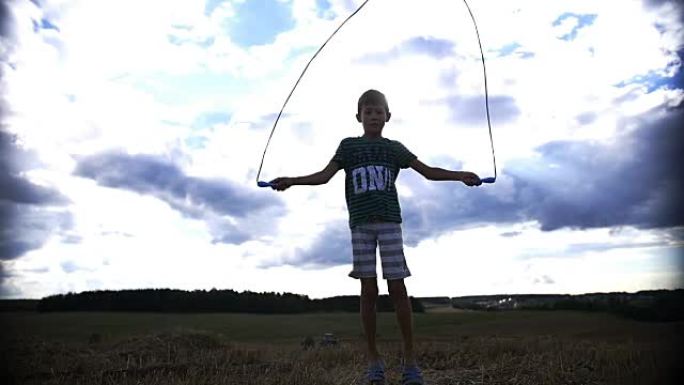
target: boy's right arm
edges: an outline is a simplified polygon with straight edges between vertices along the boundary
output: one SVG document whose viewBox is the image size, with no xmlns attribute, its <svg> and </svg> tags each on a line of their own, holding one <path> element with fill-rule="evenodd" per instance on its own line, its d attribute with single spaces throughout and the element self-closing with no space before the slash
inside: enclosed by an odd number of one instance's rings
<svg viewBox="0 0 684 385">
<path fill-rule="evenodd" d="M 279 177 L 269 182 L 273 184 L 272 188 L 279 191 L 283 191 L 294 185 L 318 185 L 327 183 L 337 172 L 341 168 L 336 161 L 330 161 L 328 165 L 322 170 L 316 173 L 310 175 L 298 177 Z"/>
</svg>

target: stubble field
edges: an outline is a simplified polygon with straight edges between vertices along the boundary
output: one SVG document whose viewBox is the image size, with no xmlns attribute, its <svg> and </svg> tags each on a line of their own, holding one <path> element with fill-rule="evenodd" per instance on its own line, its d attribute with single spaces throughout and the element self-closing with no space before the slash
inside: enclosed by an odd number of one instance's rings
<svg viewBox="0 0 684 385">
<path fill-rule="evenodd" d="M 365 363 L 359 314 L 335 313 L 291 315 L 213 314 L 105 313 L 48 313 L 18 312 L 0 314 L 2 325 L 0 357 L 0 379 L 3 384 L 169 384 L 252 384 L 256 385 L 297 384 L 360 385 Z M 558 311 L 475 312 L 430 310 L 427 314 L 414 314 L 416 348 L 427 384 L 671 384 L 682 383 L 681 368 L 683 323 L 646 323 L 623 319 L 607 314 Z M 380 313 L 378 320 L 379 346 L 388 367 L 388 384 L 399 384 L 400 336 L 393 313 Z M 335 333 L 340 343 L 333 347 L 321 347 L 318 343 L 325 332 Z M 313 349 L 304 350 L 299 344 L 307 336 L 313 337 L 317 344 Z"/>
</svg>

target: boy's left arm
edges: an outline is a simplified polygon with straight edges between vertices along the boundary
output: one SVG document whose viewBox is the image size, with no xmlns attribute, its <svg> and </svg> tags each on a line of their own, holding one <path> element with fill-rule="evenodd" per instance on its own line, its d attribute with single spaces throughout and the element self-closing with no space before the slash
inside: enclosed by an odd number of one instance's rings
<svg viewBox="0 0 684 385">
<path fill-rule="evenodd" d="M 460 181 L 469 186 L 478 186 L 482 184 L 482 182 L 478 175 L 474 173 L 465 171 L 453 171 L 429 166 L 417 159 L 415 159 L 410 163 L 410 167 L 429 180 L 436 181 L 450 180 L 453 181 Z"/>
</svg>

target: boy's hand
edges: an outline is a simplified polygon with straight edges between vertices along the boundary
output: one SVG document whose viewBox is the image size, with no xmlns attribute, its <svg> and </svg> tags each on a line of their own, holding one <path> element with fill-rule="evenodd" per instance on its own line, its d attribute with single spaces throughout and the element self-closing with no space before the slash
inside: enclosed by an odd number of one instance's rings
<svg viewBox="0 0 684 385">
<path fill-rule="evenodd" d="M 476 173 L 468 172 L 464 171 L 463 173 L 462 171 L 461 181 L 468 186 L 478 186 L 482 184 L 482 182 L 478 175 L 474 174 Z"/>
<path fill-rule="evenodd" d="M 278 191 L 283 191 L 293 185 L 293 178 L 284 177 L 280 177 L 275 179 L 269 182 L 273 184 L 272 188 Z"/>
</svg>

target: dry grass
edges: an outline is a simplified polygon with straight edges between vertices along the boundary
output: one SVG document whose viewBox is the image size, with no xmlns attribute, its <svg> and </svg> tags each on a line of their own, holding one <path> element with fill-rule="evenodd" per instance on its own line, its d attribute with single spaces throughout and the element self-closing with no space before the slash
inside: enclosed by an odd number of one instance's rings
<svg viewBox="0 0 684 385">
<path fill-rule="evenodd" d="M 364 369 L 363 348 L 358 338 L 343 338 L 337 347 L 302 350 L 297 343 L 236 342 L 219 333 L 185 328 L 162 332 L 138 334 L 115 339 L 98 338 L 96 334 L 85 340 L 68 340 L 46 339 L 38 335 L 6 338 L 3 343 L 1 360 L 4 384 L 169 384 L 252 384 L 256 385 L 297 384 L 357 385 Z M 615 320 L 613 325 L 605 324 L 613 332 L 602 335 L 587 332 L 586 326 L 576 327 L 580 320 L 565 324 L 557 319 L 554 325 L 538 325 L 524 330 L 520 329 L 520 322 L 535 325 L 534 321 L 545 320 L 548 314 L 539 314 L 539 318 L 495 315 L 473 325 L 452 325 L 453 334 L 449 337 L 442 327 L 434 336 L 427 335 L 419 336 L 416 348 L 428 384 L 436 385 L 485 384 L 679 384 L 674 377 L 682 347 L 676 342 L 682 325 L 664 324 L 633 324 Z M 395 339 L 384 338 L 379 342 L 388 367 L 388 384 L 399 384 L 400 343 Z M 458 314 L 442 314 L 442 322 L 457 321 Z"/>
</svg>

